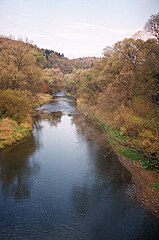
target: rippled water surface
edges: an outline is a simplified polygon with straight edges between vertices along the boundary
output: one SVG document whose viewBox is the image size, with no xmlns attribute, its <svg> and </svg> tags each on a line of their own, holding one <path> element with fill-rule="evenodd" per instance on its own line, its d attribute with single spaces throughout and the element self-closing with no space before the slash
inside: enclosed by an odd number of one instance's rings
<svg viewBox="0 0 159 240">
<path fill-rule="evenodd" d="M 64 92 L 58 94 L 52 102 L 37 109 L 48 113 L 56 112 L 49 119 L 39 120 L 35 125 L 33 135 L 21 143 L 3 151 L 0 156 L 0 240 L 7 240 L 85 240 L 149 240 L 158 239 L 158 222 L 152 215 L 142 208 L 133 196 L 134 186 L 132 182 L 130 173 L 124 168 L 113 154 L 108 154 L 107 150 L 101 150 L 97 143 L 92 140 L 88 141 L 85 133 L 80 128 L 72 116 L 76 111 L 75 101 L 70 97 L 66 97 Z"/>
</svg>

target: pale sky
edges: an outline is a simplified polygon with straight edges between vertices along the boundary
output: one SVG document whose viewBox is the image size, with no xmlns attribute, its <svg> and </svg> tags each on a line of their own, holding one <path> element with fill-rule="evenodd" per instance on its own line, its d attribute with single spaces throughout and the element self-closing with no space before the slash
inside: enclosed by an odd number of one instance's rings
<svg viewBox="0 0 159 240">
<path fill-rule="evenodd" d="M 87 56 L 101 56 L 104 48 L 112 45 L 123 38 L 132 36 L 134 33 L 143 28 L 150 15 L 155 14 L 159 11 L 159 0 L 0 0 L 0 35 L 12 35 L 16 38 L 21 37 L 25 39 L 26 37 L 39 47 L 51 49 L 62 53 L 69 58 L 73 58 Z"/>
</svg>

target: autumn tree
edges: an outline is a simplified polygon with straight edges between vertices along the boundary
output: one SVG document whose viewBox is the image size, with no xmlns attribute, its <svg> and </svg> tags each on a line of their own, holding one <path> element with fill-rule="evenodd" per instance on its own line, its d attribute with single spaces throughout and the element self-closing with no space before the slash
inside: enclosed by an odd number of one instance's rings
<svg viewBox="0 0 159 240">
<path fill-rule="evenodd" d="M 0 90 L 0 117 L 3 118 L 11 118 L 11 119 L 16 121 L 19 123 L 23 121 L 27 118 L 28 114 L 31 114 L 33 110 L 33 108 L 32 110 L 34 98 L 33 95 L 29 92 L 25 90 L 26 91 L 14 90 L 9 89 L 5 90 Z"/>
<path fill-rule="evenodd" d="M 13 89 L 28 90 L 33 92 L 37 92 L 41 91 L 40 77 L 41 71 L 36 64 L 35 59 L 35 51 L 31 44 L 27 42 L 25 43 L 19 40 L 20 41 L 15 41 L 8 39 L 0 42 L 0 88 L 3 89 L 9 89 L 7 88 Z"/>
<path fill-rule="evenodd" d="M 63 87 L 63 77 L 64 79 L 63 73 L 59 70 L 61 69 L 51 68 L 52 69 L 47 68 L 43 70 L 41 76 L 41 80 L 43 84 L 43 89 L 45 89 L 44 93 L 45 92 L 49 93 L 53 93 L 58 91 L 62 89 Z"/>
</svg>

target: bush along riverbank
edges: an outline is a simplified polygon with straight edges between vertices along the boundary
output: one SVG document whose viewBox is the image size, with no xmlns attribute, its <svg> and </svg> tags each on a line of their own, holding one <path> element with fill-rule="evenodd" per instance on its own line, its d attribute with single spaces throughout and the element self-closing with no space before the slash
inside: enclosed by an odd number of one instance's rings
<svg viewBox="0 0 159 240">
<path fill-rule="evenodd" d="M 10 90 L 0 90 L 0 149 L 1 151 L 4 147 L 9 146 L 23 139 L 31 134 L 33 126 L 33 120 L 32 116 L 33 116 L 35 111 L 35 107 L 39 106 L 48 102 L 52 99 L 52 96 L 48 94 L 43 94 L 37 93 L 39 94 L 34 95 L 28 91 Z"/>
<path fill-rule="evenodd" d="M 157 165 L 151 163 L 154 159 L 149 159 L 142 151 L 138 150 L 132 145 L 130 143 L 130 139 L 128 139 L 116 128 L 109 123 L 105 121 L 104 114 L 94 107 L 87 107 L 89 106 L 80 102 L 82 101 L 78 99 L 78 105 L 79 111 L 83 112 L 83 116 L 87 118 L 91 123 L 95 125 L 95 127 L 99 128 L 102 134 L 97 137 L 100 138 L 101 136 L 101 141 L 105 141 L 105 145 L 109 144 L 113 152 L 117 154 L 119 161 L 130 171 L 132 175 L 132 179 L 135 184 L 136 188 L 136 195 L 137 197 L 144 207 L 150 211 L 157 216 L 159 216 L 159 174 Z M 104 134 L 104 139 L 103 137 Z"/>
</svg>

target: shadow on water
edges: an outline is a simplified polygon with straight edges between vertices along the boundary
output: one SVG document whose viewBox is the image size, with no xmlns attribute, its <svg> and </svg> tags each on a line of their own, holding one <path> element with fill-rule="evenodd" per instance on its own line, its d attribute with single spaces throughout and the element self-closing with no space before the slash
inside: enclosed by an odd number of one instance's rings
<svg viewBox="0 0 159 240">
<path fill-rule="evenodd" d="M 30 179 L 32 175 L 38 174 L 38 173 L 40 169 L 39 163 L 34 159 L 34 154 L 35 152 L 40 146 L 34 136 L 30 136 L 30 137 L 22 143 L 19 144 L 13 147 L 11 147 L 6 150 L 1 152 L 0 155 L 0 180 L 2 188 L 3 193 L 5 197 L 12 196 L 17 200 L 19 200 L 30 197 L 31 193 L 31 183 Z M 24 145 L 25 143 L 25 147 L 24 149 Z M 30 156 L 32 156 L 31 160 Z"/>
<path fill-rule="evenodd" d="M 62 112 L 58 112 L 48 115 L 39 115 L 39 120 L 34 123 L 34 130 L 37 133 L 33 135 L 24 140 L 23 142 L 16 145 L 17 146 L 9 147 L 0 153 L 0 181 L 2 188 L 3 193 L 5 197 L 12 196 L 17 200 L 21 200 L 27 198 L 31 196 L 31 190 L 32 176 L 37 174 L 40 170 L 40 165 L 36 159 L 35 154 L 39 149 L 43 147 L 43 145 L 40 141 L 40 132 L 42 129 L 42 124 L 43 119 L 46 119 L 51 128 L 52 126 L 56 127 L 61 121 Z"/>
<path fill-rule="evenodd" d="M 96 176 L 95 181 L 89 182 L 85 180 L 85 184 L 82 186 L 74 188 L 72 193 L 75 210 L 79 212 L 80 216 L 85 216 L 89 209 L 93 209 L 93 206 L 89 206 L 92 204 L 96 206 L 100 205 L 101 200 L 102 201 L 108 204 L 110 200 L 112 203 L 116 202 L 118 194 L 121 198 L 118 206 L 122 206 L 122 201 L 125 202 L 123 198 L 133 199 L 134 195 L 134 186 L 131 180 L 131 174 L 121 164 L 117 159 L 114 153 L 110 153 L 109 157 L 105 158 L 105 153 L 107 153 L 107 150 L 97 150 L 96 154 L 94 157 L 94 163 L 93 163 L 95 171 Z M 128 207 L 125 206 L 126 212 Z M 114 194 L 114 200 L 112 198 Z M 107 198 L 108 202 L 105 202 Z M 124 205 L 123 210 L 124 212 Z M 120 193 L 123 192 L 123 194 Z M 118 199 L 119 201 L 119 196 Z"/>
</svg>

